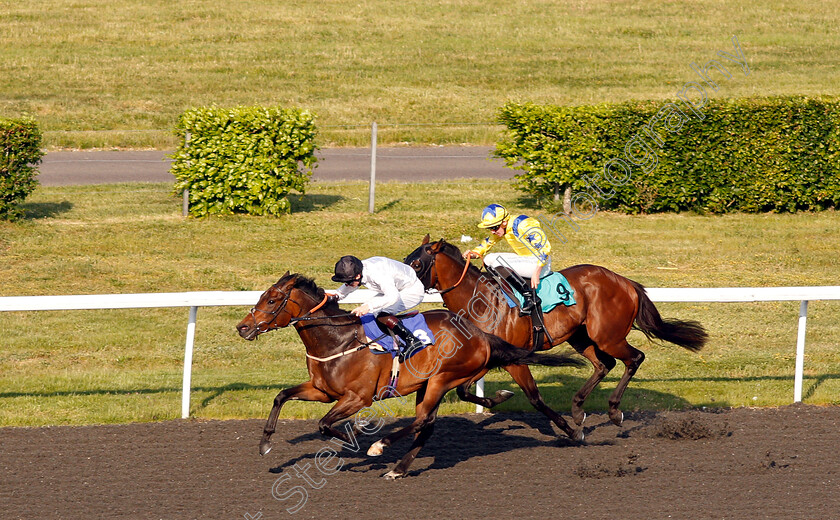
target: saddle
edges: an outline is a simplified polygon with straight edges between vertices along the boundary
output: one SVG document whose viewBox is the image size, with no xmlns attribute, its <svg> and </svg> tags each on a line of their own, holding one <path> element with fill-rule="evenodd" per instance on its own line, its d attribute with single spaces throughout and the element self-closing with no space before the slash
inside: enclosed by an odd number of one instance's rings
<svg viewBox="0 0 840 520">
<path fill-rule="evenodd" d="M 547 330 L 545 325 L 542 306 L 542 302 L 539 296 L 535 296 L 535 305 L 529 317 L 532 325 L 532 351 L 537 351 L 542 350 L 547 337 L 549 346 L 553 344 L 553 340 Z M 512 302 L 517 306 L 521 308 L 522 304 L 522 299 L 514 288 L 495 269 L 485 266 L 487 272 L 498 285 L 508 299 L 509 303 Z"/>
<path fill-rule="evenodd" d="M 361 319 L 365 335 L 368 339 L 370 352 L 377 354 L 389 354 L 393 357 L 392 366 L 392 373 L 389 386 L 395 388 L 399 377 L 400 365 L 435 341 L 434 334 L 428 326 L 423 315 L 417 311 L 413 311 L 399 315 L 382 314 L 375 318 L 372 314 L 365 314 Z M 413 348 L 400 348 L 398 341 L 405 343 L 402 335 L 412 334 L 417 341 Z M 401 328 L 403 332 L 394 331 Z"/>
</svg>

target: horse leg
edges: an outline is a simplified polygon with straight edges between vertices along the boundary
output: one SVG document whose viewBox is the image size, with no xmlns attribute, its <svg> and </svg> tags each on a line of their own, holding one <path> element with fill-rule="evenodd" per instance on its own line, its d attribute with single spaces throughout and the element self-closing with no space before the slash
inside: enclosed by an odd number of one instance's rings
<svg viewBox="0 0 840 520">
<path fill-rule="evenodd" d="M 392 433 L 376 442 L 371 445 L 367 452 L 367 456 L 381 456 L 385 448 L 389 446 L 394 442 L 412 433 L 412 430 L 417 422 L 417 416 L 415 420 L 409 425 Z M 416 398 L 415 409 L 417 409 L 424 400 L 428 384 L 428 383 L 415 392 Z"/>
<path fill-rule="evenodd" d="M 271 450 L 270 439 L 271 435 L 275 432 L 278 416 L 282 407 L 287 400 L 296 400 L 325 402 L 331 402 L 333 399 L 320 390 L 314 387 L 312 381 L 307 382 L 297 386 L 283 390 L 276 396 L 267 422 L 265 426 L 261 441 L 259 447 L 261 455 L 265 455 Z"/>
<path fill-rule="evenodd" d="M 610 352 L 625 363 L 625 371 L 609 399 L 609 417 L 614 424 L 619 426 L 623 423 L 624 414 L 618 409 L 624 392 L 630 381 L 645 358 L 645 354 L 625 341 L 618 349 L 610 349 Z M 620 350 L 615 353 L 614 350 Z"/>
<path fill-rule="evenodd" d="M 615 365 L 616 363 L 615 359 L 607 355 L 599 349 L 593 344 L 591 344 L 582 349 L 578 349 L 578 346 L 569 339 L 570 344 L 592 363 L 594 370 L 593 374 L 579 390 L 573 398 L 572 405 L 572 416 L 576 425 L 581 427 L 586 415 L 583 409 L 583 405 L 587 397 Z"/>
<path fill-rule="evenodd" d="M 441 401 L 439 399 L 437 403 L 433 408 L 426 419 L 422 424 L 419 431 L 415 436 L 415 439 L 408 451 L 396 466 L 390 471 L 384 475 L 384 479 L 393 480 L 405 476 L 409 467 L 413 462 L 417 455 L 433 432 L 438 408 Z"/>
<path fill-rule="evenodd" d="M 351 439 L 348 435 L 341 431 L 332 427 L 334 423 L 351 416 L 364 407 L 366 402 L 370 402 L 372 399 L 366 399 L 353 392 L 348 392 L 339 399 L 338 401 L 330 410 L 319 422 L 319 430 L 322 435 L 329 437 L 336 437 L 348 444 L 356 445 L 355 439 Z"/>
<path fill-rule="evenodd" d="M 433 424 L 436 418 L 437 410 L 440 403 L 448 388 L 436 384 L 430 393 L 428 383 L 426 388 L 417 394 L 416 409 L 416 416 L 414 421 L 408 426 L 390 434 L 372 445 L 368 451 L 368 455 L 377 456 L 383 452 L 384 448 L 411 434 L 416 435 L 411 447 L 398 464 L 393 469 L 383 476 L 387 479 L 391 480 L 405 476 L 410 465 L 433 431 Z"/>
<path fill-rule="evenodd" d="M 482 406 L 486 408 L 491 408 L 511 398 L 514 394 L 513 392 L 506 390 L 498 390 L 495 394 L 495 398 L 479 397 L 469 391 L 473 383 L 470 381 L 457 387 L 456 392 L 458 396 L 461 400 Z"/>
<path fill-rule="evenodd" d="M 546 405 L 541 396 L 529 367 L 524 365 L 511 365 L 503 367 L 511 376 L 514 380 L 522 389 L 529 400 L 531 405 L 546 416 L 569 437 L 577 441 L 583 441 L 584 437 L 583 433 L 581 429 L 576 430 L 572 428 L 562 416 Z"/>
</svg>

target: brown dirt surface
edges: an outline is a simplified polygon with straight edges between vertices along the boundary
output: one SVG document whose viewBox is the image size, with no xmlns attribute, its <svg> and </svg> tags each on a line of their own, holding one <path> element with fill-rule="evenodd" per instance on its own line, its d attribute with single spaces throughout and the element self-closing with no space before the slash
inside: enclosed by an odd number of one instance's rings
<svg viewBox="0 0 840 520">
<path fill-rule="evenodd" d="M 317 433 L 317 421 L 280 420 L 272 452 L 260 458 L 257 448 L 264 420 L 220 421 L 182 420 L 157 423 L 92 426 L 0 429 L 0 518 L 54 519 L 135 518 L 224 518 L 228 519 L 339 518 L 390 519 L 425 518 L 738 519 L 774 518 L 797 519 L 828 519 L 840 517 L 840 451 L 840 407 L 818 407 L 798 404 L 779 408 L 627 413 L 623 427 L 613 426 L 602 413 L 586 419 L 587 444 L 581 446 L 559 436 L 543 416 L 529 413 L 477 414 L 439 417 L 434 434 L 413 465 L 407 478 L 390 482 L 380 477 L 403 455 L 411 441 L 402 440 L 377 459 L 364 455 L 371 443 L 409 419 L 389 419 L 377 435 L 358 435 L 359 451 L 339 447 Z M 301 502 L 297 513 L 287 512 Z"/>
</svg>

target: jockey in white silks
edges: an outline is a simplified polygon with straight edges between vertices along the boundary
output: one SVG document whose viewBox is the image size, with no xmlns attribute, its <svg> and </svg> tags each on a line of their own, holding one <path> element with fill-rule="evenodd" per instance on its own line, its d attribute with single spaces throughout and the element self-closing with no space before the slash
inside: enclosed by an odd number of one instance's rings
<svg viewBox="0 0 840 520">
<path fill-rule="evenodd" d="M 364 260 L 348 255 L 341 258 L 335 265 L 335 273 L 331 280 L 344 283 L 330 297 L 335 300 L 340 301 L 363 285 L 377 293 L 373 298 L 353 309 L 351 313 L 360 317 L 367 313 L 378 317 L 382 313 L 392 315 L 379 318 L 379 322 L 384 324 L 405 342 L 405 346 L 401 353 L 409 353 L 422 347 L 423 343 L 393 315 L 403 312 L 420 304 L 425 296 L 424 287 L 413 269 L 407 265 L 387 257 L 372 257 Z"/>
</svg>

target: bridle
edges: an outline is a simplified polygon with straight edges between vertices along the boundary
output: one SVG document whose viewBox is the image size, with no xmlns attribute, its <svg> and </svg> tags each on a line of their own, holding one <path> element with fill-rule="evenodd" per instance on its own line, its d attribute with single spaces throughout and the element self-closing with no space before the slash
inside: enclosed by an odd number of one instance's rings
<svg viewBox="0 0 840 520">
<path fill-rule="evenodd" d="M 249 314 L 255 322 L 255 327 L 259 333 L 264 333 L 270 331 L 279 329 L 284 327 L 272 326 L 272 325 L 276 320 L 280 312 L 284 310 L 289 301 L 291 301 L 300 307 L 299 302 L 291 299 L 291 291 L 287 294 L 279 290 L 275 285 L 270 289 L 275 289 L 284 297 L 282 302 L 274 311 L 270 312 L 266 310 L 258 309 L 259 302 L 250 310 Z M 272 318 L 258 322 L 254 313 L 258 311 L 267 314 Z M 273 300 L 274 299 L 269 299 L 269 305 Z M 262 325 L 266 325 L 265 329 Z"/>
<path fill-rule="evenodd" d="M 442 248 L 437 251 L 431 251 L 427 253 L 430 259 L 427 265 L 425 265 L 423 270 L 418 274 L 418 278 L 426 277 L 435 263 L 436 256 L 442 252 Z M 444 294 L 458 287 L 464 279 L 468 270 L 471 265 L 468 259 L 465 262 L 464 268 L 458 281 L 453 286 L 446 289 L 439 290 L 437 294 Z"/>
<path fill-rule="evenodd" d="M 289 300 L 301 309 L 301 304 L 297 301 L 291 298 L 291 291 L 287 294 L 280 290 L 275 284 L 271 289 L 277 290 L 284 299 L 278 308 L 271 312 L 253 307 L 248 314 L 253 318 L 255 325 L 260 334 L 289 326 L 301 321 L 309 321 L 335 318 L 351 316 L 353 313 L 347 313 L 335 315 L 315 316 L 310 315 L 317 311 L 327 303 L 329 295 L 325 294 L 323 300 L 310 310 L 304 315 L 299 317 L 290 317 L 289 323 L 283 327 L 270 325 L 277 319 L 280 312 L 284 310 Z M 256 311 L 262 312 L 269 315 L 270 319 L 257 322 L 255 315 Z M 261 327 L 267 325 L 265 329 Z"/>
<path fill-rule="evenodd" d="M 250 310 L 249 314 L 255 323 L 255 328 L 259 334 L 286 327 L 301 321 L 305 321 L 353 316 L 353 313 L 347 313 L 335 315 L 317 316 L 311 316 L 312 313 L 318 310 L 326 304 L 329 296 L 325 294 L 323 300 L 307 312 L 304 316 L 296 317 L 290 317 L 289 323 L 283 326 L 273 326 L 271 325 L 285 308 L 289 301 L 302 308 L 299 302 L 291 298 L 291 290 L 288 294 L 280 290 L 275 283 L 271 289 L 275 289 L 283 298 L 281 304 L 272 312 L 260 309 L 255 306 Z M 316 357 L 311 355 L 307 352 L 306 357 L 320 362 L 324 362 L 351 354 L 363 349 L 367 348 L 381 337 L 365 343 L 360 340 L 358 336 L 358 329 L 354 333 L 354 341 L 360 344 L 358 347 L 352 348 L 324 358 Z M 270 319 L 261 321 L 257 324 L 255 314 L 258 311 L 269 315 Z M 345 324 L 329 324 L 334 326 L 345 325 L 357 325 L 360 323 L 354 320 Z"/>
</svg>

